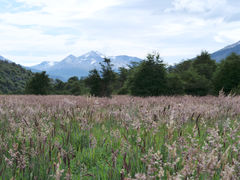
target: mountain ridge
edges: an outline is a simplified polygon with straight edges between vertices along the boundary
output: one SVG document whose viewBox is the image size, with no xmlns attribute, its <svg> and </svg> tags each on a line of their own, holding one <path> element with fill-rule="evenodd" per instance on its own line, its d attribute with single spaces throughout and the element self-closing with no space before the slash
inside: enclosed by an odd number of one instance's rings
<svg viewBox="0 0 240 180">
<path fill-rule="evenodd" d="M 134 61 L 136 62 L 140 62 L 141 60 L 140 58 L 128 56 L 127 55 L 111 56 L 107 56 L 97 51 L 89 51 L 89 52 L 77 57 L 73 55 L 69 55 L 62 60 L 58 62 L 56 62 L 44 61 L 37 65 L 29 67 L 31 69 L 45 71 L 50 75 L 60 77 L 61 80 L 65 81 L 69 78 L 73 76 L 75 76 L 82 77 L 87 76 L 89 71 L 95 68 L 100 70 L 100 62 L 103 62 L 104 58 L 110 58 L 112 62 L 113 66 L 113 69 L 116 70 L 120 67 L 127 67 L 127 65 Z"/>
<path fill-rule="evenodd" d="M 104 58 L 110 58 L 113 65 L 114 65 L 113 70 L 117 71 L 119 67 L 126 67 L 132 62 L 140 62 L 142 59 L 135 57 L 125 55 L 111 56 L 107 56 L 97 51 L 90 51 L 80 56 L 75 56 L 71 54 L 64 58 L 63 60 L 54 62 L 50 61 L 44 61 L 36 65 L 28 67 L 22 66 L 22 67 L 33 72 L 37 72 L 46 71 L 49 76 L 54 79 L 58 78 L 66 82 L 71 76 L 85 77 L 88 75 L 89 71 L 95 68 L 99 70 L 101 67 L 99 62 L 103 62 Z M 216 62 L 220 62 L 223 58 L 224 59 L 228 56 L 233 52 L 240 55 L 240 41 L 239 41 L 210 54 L 212 59 L 216 60 Z M 1 55 L 0 60 L 9 62 L 10 63 L 14 63 Z"/>
<path fill-rule="evenodd" d="M 223 48 L 211 54 L 211 58 L 215 60 L 217 61 L 215 62 L 219 62 L 224 59 L 232 53 L 234 52 L 235 53 L 239 55 L 240 55 L 240 41 L 239 41 L 235 43 L 234 43 Z"/>
<path fill-rule="evenodd" d="M 11 63 L 13 62 L 8 59 L 0 55 L 0 60 L 2 61 L 6 61 L 10 63 Z"/>
<path fill-rule="evenodd" d="M 109 58 L 111 59 L 112 63 L 113 65 L 114 63 L 114 70 L 116 70 L 120 67 L 128 67 L 126 66 L 132 62 L 138 62 L 142 60 L 142 59 L 135 57 L 125 55 L 111 56 L 107 56 L 97 51 L 89 51 L 89 52 L 77 57 L 78 56 L 70 55 L 68 56 L 61 61 L 59 62 L 49 62 L 48 67 L 43 68 L 43 66 L 40 68 L 35 66 L 29 67 L 32 68 L 44 70 L 51 75 L 57 76 L 60 77 L 62 76 L 61 72 L 60 72 L 63 67 L 69 71 L 62 72 L 68 74 L 64 77 L 60 78 L 60 79 L 65 81 L 70 77 L 75 75 L 79 77 L 87 76 L 89 71 L 94 68 L 99 69 L 100 67 L 99 63 L 102 62 L 104 57 Z M 224 59 L 228 56 L 233 52 L 240 55 L 240 41 L 237 42 L 229 45 L 221 49 L 210 54 L 211 58 L 219 62 Z M 66 68 L 66 63 L 69 63 Z M 81 73 L 78 72 L 81 71 Z M 37 65 L 38 66 L 41 64 Z M 68 65 L 71 64 L 73 65 Z M 73 73 L 68 73 L 71 72 Z"/>
</svg>

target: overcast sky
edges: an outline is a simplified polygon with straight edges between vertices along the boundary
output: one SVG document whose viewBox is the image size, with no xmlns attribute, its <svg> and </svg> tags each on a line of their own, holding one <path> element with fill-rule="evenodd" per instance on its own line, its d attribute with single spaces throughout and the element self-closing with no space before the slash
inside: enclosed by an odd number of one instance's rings
<svg viewBox="0 0 240 180">
<path fill-rule="evenodd" d="M 40 63 L 42 61 L 58 61 L 70 54 L 78 56 L 92 50 L 96 50 L 107 55 L 128 55 L 143 58 L 149 53 L 153 51 L 158 51 L 166 63 L 171 64 L 175 63 L 187 58 L 191 58 L 201 52 L 201 50 L 206 50 L 211 53 L 227 45 L 231 44 L 240 40 L 240 0 L 0 0 L 0 55 L 23 65 L 31 65 Z"/>
</svg>

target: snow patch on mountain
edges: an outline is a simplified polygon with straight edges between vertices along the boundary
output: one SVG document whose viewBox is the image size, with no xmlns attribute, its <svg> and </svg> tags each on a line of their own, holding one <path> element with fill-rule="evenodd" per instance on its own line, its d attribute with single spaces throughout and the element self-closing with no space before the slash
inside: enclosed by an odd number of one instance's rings
<svg viewBox="0 0 240 180">
<path fill-rule="evenodd" d="M 49 75 L 53 76 L 64 77 L 61 79 L 66 81 L 66 80 L 72 76 L 76 76 L 80 77 L 87 76 L 89 71 L 95 68 L 100 69 L 101 68 L 100 63 L 103 62 L 104 58 L 106 57 L 111 59 L 113 66 L 114 64 L 113 69 L 116 70 L 120 67 L 125 67 L 133 61 L 137 62 L 141 61 L 141 59 L 124 55 L 120 56 L 109 56 L 109 57 L 97 51 L 91 51 L 78 57 L 71 55 L 68 56 L 61 61 L 59 62 L 52 62 L 46 61 L 34 66 L 30 67 L 31 70 L 31 68 L 37 70 L 46 71 Z"/>
</svg>

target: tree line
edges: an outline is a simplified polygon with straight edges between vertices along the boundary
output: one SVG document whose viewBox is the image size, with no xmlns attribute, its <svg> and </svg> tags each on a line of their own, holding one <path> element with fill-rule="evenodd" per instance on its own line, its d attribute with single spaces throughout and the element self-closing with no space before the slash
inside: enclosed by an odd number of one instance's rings
<svg viewBox="0 0 240 180">
<path fill-rule="evenodd" d="M 53 80 L 49 78 L 46 72 L 36 73 L 26 85 L 26 94 L 54 94 L 77 95 L 85 95 L 85 94 L 102 97 L 109 97 L 114 94 L 124 95 L 125 94 L 136 96 L 155 96 L 166 95 L 170 96 L 175 95 L 192 95 L 196 96 L 217 95 L 221 90 L 227 94 L 231 93 L 236 94 L 240 94 L 240 56 L 234 53 L 224 59 L 219 63 L 212 59 L 209 53 L 204 51 L 194 59 L 183 61 L 172 66 L 167 66 L 158 53 L 148 54 L 146 58 L 140 62 L 132 62 L 126 67 L 121 67 L 116 73 L 113 69 L 113 65 L 110 59 L 104 57 L 104 61 L 101 64 L 101 70 L 94 69 L 90 71 L 88 76 L 84 78 L 72 77 L 66 82 L 59 80 Z"/>
</svg>

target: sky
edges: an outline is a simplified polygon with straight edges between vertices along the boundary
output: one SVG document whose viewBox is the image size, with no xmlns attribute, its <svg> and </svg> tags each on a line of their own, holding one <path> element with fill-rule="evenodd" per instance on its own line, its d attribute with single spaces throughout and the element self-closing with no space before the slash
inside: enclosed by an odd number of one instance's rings
<svg viewBox="0 0 240 180">
<path fill-rule="evenodd" d="M 194 57 L 205 50 L 211 53 L 224 47 L 240 40 L 240 0 L 0 0 L 0 55 L 22 65 L 29 66 L 37 64 L 43 61 L 59 61 L 71 54 L 79 56 L 92 50 L 98 51 L 108 56 L 121 55 L 128 55 L 143 58 L 149 53 L 155 51 L 159 52 L 164 61 L 169 64 L 177 63 L 185 59 Z"/>
</svg>

